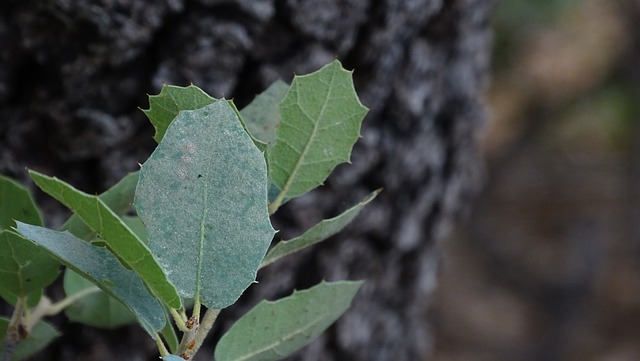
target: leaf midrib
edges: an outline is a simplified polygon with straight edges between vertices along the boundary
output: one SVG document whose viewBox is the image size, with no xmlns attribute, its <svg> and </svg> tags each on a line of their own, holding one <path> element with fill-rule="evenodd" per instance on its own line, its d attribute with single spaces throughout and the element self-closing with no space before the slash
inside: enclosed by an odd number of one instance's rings
<svg viewBox="0 0 640 361">
<path fill-rule="evenodd" d="M 327 314 L 323 312 L 323 314 L 319 316 L 314 318 L 307 326 L 300 328 L 296 329 L 282 337 L 281 340 L 275 341 L 251 353 L 246 354 L 240 358 L 233 359 L 233 361 L 244 361 L 248 360 L 252 357 L 259 355 L 267 351 L 272 350 L 280 344 L 288 342 L 296 336 L 302 333 L 307 330 L 317 326 L 317 324 L 324 318 L 323 316 Z"/>
<path fill-rule="evenodd" d="M 292 171 L 287 179 L 283 188 L 281 192 L 282 195 L 286 196 L 294 180 L 299 169 L 302 165 L 303 161 L 315 138 L 319 127 L 320 121 L 323 116 L 328 103 L 328 99 L 331 97 L 332 87 L 336 77 L 334 72 L 331 77 L 331 80 L 328 86 L 327 96 L 325 98 L 318 117 L 318 122 L 313 122 L 313 118 L 307 115 L 305 110 L 301 107 L 300 108 L 311 121 L 312 121 L 313 125 L 313 129 L 311 134 Z M 300 84 L 297 84 L 295 91 L 299 103 L 300 96 L 299 95 Z"/>
<path fill-rule="evenodd" d="M 197 269 L 196 286 L 196 290 L 194 300 L 199 303 L 200 301 L 201 281 L 201 277 L 204 254 L 205 227 L 208 210 L 207 203 L 208 205 L 208 189 L 207 182 L 204 182 L 203 201 L 203 209 L 202 216 L 200 222 L 200 238 Z"/>
</svg>

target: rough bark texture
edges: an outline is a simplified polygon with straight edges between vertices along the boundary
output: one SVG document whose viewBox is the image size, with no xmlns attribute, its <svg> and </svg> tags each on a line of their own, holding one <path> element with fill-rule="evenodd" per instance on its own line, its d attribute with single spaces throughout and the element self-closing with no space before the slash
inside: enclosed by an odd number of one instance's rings
<svg viewBox="0 0 640 361">
<path fill-rule="evenodd" d="M 340 167 L 325 187 L 285 206 L 276 221 L 285 236 L 297 234 L 322 218 L 334 215 L 381 186 L 386 190 L 347 231 L 323 245 L 269 267 L 260 276 L 260 283 L 247 293 L 242 306 L 230 311 L 220 328 L 228 328 L 231 318 L 262 297 L 287 295 L 293 287 L 304 288 L 324 279 L 367 279 L 352 308 L 325 336 L 291 359 L 302 360 L 425 360 L 432 348 L 427 312 L 437 280 L 438 242 L 446 236 L 453 221 L 478 188 L 481 167 L 475 148 L 475 136 L 486 114 L 480 98 L 487 77 L 490 37 L 488 22 L 490 0 L 337 1 L 161 0 L 153 2 L 114 0 L 91 2 L 75 0 L 29 1 L 4 1 L 0 5 L 0 172 L 26 182 L 25 165 L 66 180 L 88 192 L 100 192 L 145 160 L 153 148 L 152 129 L 136 107 L 146 107 L 145 93 L 157 93 L 162 82 L 184 85 L 193 82 L 214 96 L 234 97 L 240 107 L 278 77 L 290 81 L 292 74 L 312 71 L 338 57 L 347 67 L 355 69 L 356 85 L 363 101 L 371 110 L 349 165 Z M 40 359 L 154 359 L 154 345 L 133 329 L 107 334 L 75 325 L 63 327 L 67 335 Z M 58 225 L 65 215 L 63 209 L 41 195 L 51 225 Z M 211 351 L 204 351 L 200 360 L 211 359 Z"/>
</svg>

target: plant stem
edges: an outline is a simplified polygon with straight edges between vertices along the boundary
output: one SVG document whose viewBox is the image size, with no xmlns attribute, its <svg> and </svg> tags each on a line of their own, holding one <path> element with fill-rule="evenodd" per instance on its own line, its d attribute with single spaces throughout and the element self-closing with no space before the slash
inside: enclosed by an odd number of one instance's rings
<svg viewBox="0 0 640 361">
<path fill-rule="evenodd" d="M 200 327 L 196 335 L 196 341 L 194 349 L 192 351 L 194 355 L 200 348 L 211 329 L 221 310 L 219 309 L 208 309 L 205 313 L 204 317 L 200 325 Z"/>
<path fill-rule="evenodd" d="M 93 286 L 70 295 L 55 303 L 51 303 L 49 299 L 45 296 L 42 296 L 41 302 L 36 307 L 31 314 L 31 316 L 27 325 L 27 330 L 31 330 L 33 326 L 45 316 L 54 316 L 80 299 L 97 292 L 100 291 L 100 288 Z"/>
<path fill-rule="evenodd" d="M 194 304 L 193 308 L 192 317 L 199 321 L 200 319 L 201 304 L 199 298 L 200 297 L 196 297 L 195 301 L 194 299 Z"/>
<path fill-rule="evenodd" d="M 23 323 L 24 319 L 23 318 L 25 310 L 26 298 L 21 296 L 22 297 L 18 297 L 16 305 L 9 323 L 3 347 L 3 351 L 0 355 L 0 361 L 10 361 L 18 343 L 24 338 L 27 331 L 25 326 Z"/>
<path fill-rule="evenodd" d="M 51 305 L 46 311 L 45 315 L 51 316 L 57 314 L 77 301 L 89 295 L 100 291 L 100 288 L 94 286 L 91 287 L 87 288 L 68 296 L 65 298 Z"/>
<path fill-rule="evenodd" d="M 189 330 L 186 325 L 186 323 L 187 319 L 176 310 L 177 309 L 170 308 L 170 313 L 172 316 L 179 330 L 184 333 L 189 331 Z"/>
<path fill-rule="evenodd" d="M 269 215 L 273 215 L 279 208 L 284 200 L 285 195 L 286 195 L 285 191 L 281 191 L 271 204 L 269 204 L 268 209 Z"/>
<path fill-rule="evenodd" d="M 154 338 L 160 354 L 163 359 L 165 355 L 166 356 L 170 354 L 170 353 L 167 349 L 159 334 L 156 332 L 154 336 Z"/>
</svg>

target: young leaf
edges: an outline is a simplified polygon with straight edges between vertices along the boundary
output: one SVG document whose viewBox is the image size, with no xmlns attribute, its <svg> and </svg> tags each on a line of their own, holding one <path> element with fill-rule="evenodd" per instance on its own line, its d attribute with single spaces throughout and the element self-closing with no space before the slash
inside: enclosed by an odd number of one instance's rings
<svg viewBox="0 0 640 361">
<path fill-rule="evenodd" d="M 0 230 L 8 229 L 14 225 L 14 220 L 19 220 L 28 223 L 43 226 L 41 214 L 32 197 L 28 190 L 24 187 L 10 178 L 0 175 Z"/>
<path fill-rule="evenodd" d="M 367 110 L 360 102 L 355 92 L 350 71 L 343 69 L 340 62 L 336 60 L 317 71 L 307 75 L 295 77 L 285 98 L 279 106 L 281 121 L 276 131 L 276 139 L 267 149 L 267 158 L 269 166 L 270 178 L 281 191 L 272 208 L 277 209 L 281 200 L 299 196 L 322 184 L 337 164 L 349 161 L 352 147 L 358 138 L 361 124 Z"/>
<path fill-rule="evenodd" d="M 4 230 L 0 232 L 0 287 L 4 293 L 9 293 L 16 297 L 26 296 L 38 291 L 52 283 L 58 276 L 60 263 L 49 255 L 46 251 L 41 249 L 32 243 L 10 230 Z"/>
<path fill-rule="evenodd" d="M 18 361 L 26 359 L 32 355 L 43 349 L 55 339 L 60 336 L 60 333 L 52 326 L 48 323 L 43 321 L 40 321 L 32 328 L 28 336 L 17 345 L 14 353 L 11 359 L 13 361 Z M 4 340 L 6 336 L 8 326 L 10 321 L 5 318 L 0 318 L 0 354 L 3 350 Z"/>
<path fill-rule="evenodd" d="M 64 310 L 66 315 L 70 320 L 94 327 L 113 329 L 136 322 L 136 318 L 131 313 L 121 302 L 111 297 L 102 291 L 95 292 L 78 300 Z M 63 287 L 67 296 L 77 293 L 91 287 L 95 287 L 94 284 L 70 269 L 65 270 Z"/>
<path fill-rule="evenodd" d="M 139 172 L 133 172 L 123 178 L 113 186 L 99 196 L 102 202 L 106 205 L 116 214 L 120 216 L 131 209 L 136 186 L 138 181 Z M 77 237 L 88 241 L 95 237 L 95 231 L 85 224 L 78 215 L 74 214 L 61 226 L 60 230 L 66 230 L 73 234 Z"/>
<path fill-rule="evenodd" d="M 339 232 L 357 216 L 364 206 L 376 197 L 381 192 L 377 189 L 361 202 L 337 216 L 333 218 L 323 220 L 311 228 L 303 234 L 290 240 L 284 240 L 275 245 L 267 254 L 261 264 L 261 268 L 266 266 L 285 256 L 323 241 Z"/>
<path fill-rule="evenodd" d="M 169 281 L 148 248 L 99 197 L 86 194 L 76 189 L 70 185 L 54 177 L 48 177 L 30 169 L 29 173 L 39 187 L 44 191 L 55 198 L 69 208 L 76 214 L 104 240 L 112 251 L 133 270 L 137 272 L 140 276 L 158 295 L 168 305 L 173 308 L 181 308 L 181 301 L 174 287 Z"/>
<path fill-rule="evenodd" d="M 150 248 L 182 297 L 196 299 L 209 308 L 224 308 L 235 302 L 246 288 L 254 281 L 258 267 L 274 234 L 267 211 L 266 190 L 267 181 L 264 157 L 244 130 L 231 106 L 224 100 L 193 111 L 181 112 L 169 127 L 161 143 L 142 167 L 135 202 L 138 214 L 147 228 Z"/>
<path fill-rule="evenodd" d="M 147 290 L 141 278 L 134 271 L 124 268 L 116 257 L 103 247 L 97 247 L 74 236 L 67 232 L 61 232 L 17 222 L 18 232 L 28 239 L 49 251 L 67 266 L 82 275 L 104 291 L 124 304 L 138 320 L 144 329 L 153 338 L 165 325 L 167 320 L 163 309 L 159 302 Z"/>
<path fill-rule="evenodd" d="M 280 360 L 284 358 L 305 346 L 327 329 L 350 305 L 353 298 L 363 282 L 343 281 L 332 283 L 323 282 L 307 290 L 294 292 L 291 296 L 272 302 L 268 301 L 262 301 L 236 322 L 220 340 L 215 349 L 215 361 L 263 361 Z"/>
<path fill-rule="evenodd" d="M 257 96 L 253 101 L 240 111 L 243 120 L 249 132 L 257 139 L 264 143 L 269 144 L 275 139 L 275 130 L 280 122 L 280 115 L 277 108 L 284 98 L 289 88 L 285 82 L 278 80 L 270 85 L 266 90 Z"/>
<path fill-rule="evenodd" d="M 216 100 L 194 85 L 183 87 L 168 85 L 163 85 L 160 94 L 149 96 L 149 109 L 143 111 L 150 120 L 156 131 L 154 138 L 158 144 L 162 140 L 168 127 L 181 110 L 195 110 L 215 102 Z"/>
</svg>

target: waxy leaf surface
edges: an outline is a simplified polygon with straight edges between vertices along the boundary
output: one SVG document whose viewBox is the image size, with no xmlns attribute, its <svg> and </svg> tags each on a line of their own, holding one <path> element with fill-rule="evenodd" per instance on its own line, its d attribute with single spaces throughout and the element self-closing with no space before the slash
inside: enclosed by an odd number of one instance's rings
<svg viewBox="0 0 640 361">
<path fill-rule="evenodd" d="M 168 127 L 181 110 L 194 110 L 217 101 L 196 86 L 192 85 L 186 87 L 182 87 L 170 85 L 163 85 L 160 94 L 149 96 L 149 109 L 143 111 L 147 116 L 156 130 L 154 138 L 158 143 L 161 141 Z"/>
<path fill-rule="evenodd" d="M 78 300 L 64 310 L 66 316 L 72 321 L 95 327 L 112 329 L 136 322 L 136 319 L 126 307 L 119 301 L 100 290 L 84 297 Z M 64 277 L 64 291 L 67 296 L 74 294 L 95 286 L 94 284 L 70 269 L 66 269 Z"/>
<path fill-rule="evenodd" d="M 178 356 L 174 355 L 168 355 L 161 358 L 165 361 L 184 361 L 184 359 Z"/>
<path fill-rule="evenodd" d="M 278 107 L 284 98 L 289 88 L 287 84 L 279 80 L 270 85 L 265 91 L 255 97 L 253 101 L 240 111 L 243 120 L 249 132 L 257 139 L 264 143 L 269 144 L 275 139 L 275 130 L 280 122 L 280 116 Z"/>
<path fill-rule="evenodd" d="M 254 281 L 258 267 L 274 234 L 267 211 L 266 168 L 264 158 L 242 126 L 233 108 L 225 101 L 219 101 L 194 111 L 181 112 L 169 127 L 162 141 L 152 155 L 142 167 L 135 202 L 138 214 L 147 228 L 150 248 L 183 298 L 198 299 L 209 308 L 223 308 L 235 302 L 246 288 Z"/>
<path fill-rule="evenodd" d="M 300 349 L 315 339 L 348 309 L 354 296 L 363 282 L 345 281 L 332 283 L 323 282 L 307 290 L 294 292 L 292 295 L 273 302 L 267 301 L 262 301 L 236 322 L 220 340 L 215 350 L 215 361 L 263 361 L 280 360 Z"/>
<path fill-rule="evenodd" d="M 61 335 L 53 326 L 48 323 L 40 320 L 31 330 L 26 338 L 18 343 L 11 359 L 11 361 L 18 361 L 26 359 L 32 355 L 43 349 L 55 339 Z M 7 330 L 10 321 L 5 318 L 0 318 L 0 353 L 2 353 Z"/>
<path fill-rule="evenodd" d="M 270 178 L 281 191 L 281 198 L 292 198 L 301 195 L 322 184 L 337 164 L 349 161 L 352 147 L 360 135 L 360 127 L 367 110 L 360 102 L 354 89 L 351 73 L 343 68 L 337 60 L 311 74 L 295 77 L 286 96 L 279 107 L 281 121 L 276 130 L 276 139 L 267 149 Z"/>
<path fill-rule="evenodd" d="M 123 178 L 113 186 L 106 191 L 99 195 L 100 200 L 112 210 L 116 214 L 120 216 L 124 214 L 132 207 L 135 190 L 138 180 L 139 172 L 133 172 Z M 95 236 L 95 231 L 85 224 L 77 214 L 73 214 L 63 225 L 59 230 L 66 230 L 73 234 L 77 237 L 87 241 L 92 240 Z"/>
<path fill-rule="evenodd" d="M 293 238 L 289 240 L 284 240 L 276 244 L 267 254 L 261 265 L 263 267 L 285 256 L 323 241 L 339 232 L 354 219 L 365 206 L 378 195 L 380 191 L 375 191 L 361 202 L 337 216 L 332 218 L 323 220 L 298 237 Z"/>
<path fill-rule="evenodd" d="M 43 175 L 34 171 L 30 171 L 31 176 L 39 187 L 69 208 L 76 214 L 102 238 L 116 255 L 132 269 L 136 271 L 141 277 L 158 295 L 169 306 L 175 308 L 181 308 L 181 300 L 172 284 L 168 281 L 167 277 L 148 248 L 118 216 L 98 197 L 87 194 L 56 178 Z"/>
<path fill-rule="evenodd" d="M 166 324 L 166 319 L 164 310 L 158 301 L 147 290 L 141 278 L 133 271 L 125 268 L 116 257 L 103 247 L 98 247 L 82 240 L 67 232 L 61 232 L 17 222 L 17 231 L 31 241 L 49 251 L 70 268 L 84 276 L 108 294 L 124 304 L 138 320 L 147 333 L 153 338 L 156 332 L 160 332 Z"/>
<path fill-rule="evenodd" d="M 28 190 L 24 187 L 10 178 L 0 175 L 0 230 L 8 229 L 14 225 L 14 220 L 19 220 L 31 224 L 42 225 L 42 218 L 41 214 Z"/>
<path fill-rule="evenodd" d="M 8 293 L 16 297 L 25 297 L 36 292 L 52 283 L 58 277 L 60 263 L 47 252 L 10 230 L 4 230 L 0 232 L 0 287 L 2 290 L 1 294 Z"/>
</svg>

